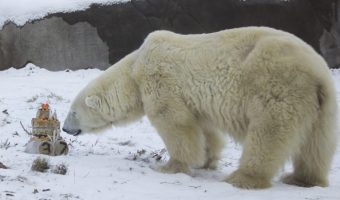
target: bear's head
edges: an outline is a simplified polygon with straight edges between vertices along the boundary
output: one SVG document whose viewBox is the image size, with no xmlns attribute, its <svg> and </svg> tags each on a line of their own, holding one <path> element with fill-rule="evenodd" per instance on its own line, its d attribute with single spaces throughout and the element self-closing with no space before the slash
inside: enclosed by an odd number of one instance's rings
<svg viewBox="0 0 340 200">
<path fill-rule="evenodd" d="M 96 95 L 86 96 L 80 94 L 74 101 L 65 120 L 62 130 L 67 133 L 75 136 L 85 132 L 97 132 L 100 130 L 110 127 L 112 123 L 101 111 L 102 110 L 101 106 L 101 101 L 100 97 Z"/>
<path fill-rule="evenodd" d="M 113 77 L 115 73 L 104 73 L 104 75 L 94 80 L 80 92 L 73 102 L 63 125 L 63 131 L 72 135 L 79 135 L 80 133 L 89 132 L 93 133 L 98 132 L 104 129 L 109 128 L 113 125 L 122 125 L 136 120 L 140 118 L 144 115 L 144 112 L 138 87 L 132 79 L 128 76 L 120 75 L 123 73 L 117 73 L 121 77 Z"/>
</svg>

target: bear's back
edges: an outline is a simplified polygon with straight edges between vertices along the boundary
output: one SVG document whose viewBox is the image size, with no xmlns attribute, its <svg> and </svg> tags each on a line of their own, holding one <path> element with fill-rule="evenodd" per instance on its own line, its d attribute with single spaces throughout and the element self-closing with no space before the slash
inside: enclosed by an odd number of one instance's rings
<svg viewBox="0 0 340 200">
<path fill-rule="evenodd" d="M 328 82 L 327 86 L 331 84 L 327 79 L 331 79 L 325 62 L 310 46 L 292 34 L 266 27 L 246 27 L 227 30 L 214 33 L 193 35 L 182 35 L 166 31 L 157 31 L 149 35 L 139 51 L 138 67 L 140 82 L 154 82 L 165 87 L 164 93 L 172 92 L 181 95 L 191 109 L 199 115 L 214 119 L 217 126 L 224 126 L 226 122 L 241 123 L 232 125 L 228 123 L 226 127 L 239 127 L 234 130 L 226 130 L 231 133 L 246 127 L 245 113 L 250 99 L 265 90 L 270 91 L 272 87 L 277 87 L 271 83 L 281 84 L 290 87 L 290 82 L 306 82 L 310 83 L 314 81 Z M 237 137 L 243 137 L 237 133 Z"/>
</svg>

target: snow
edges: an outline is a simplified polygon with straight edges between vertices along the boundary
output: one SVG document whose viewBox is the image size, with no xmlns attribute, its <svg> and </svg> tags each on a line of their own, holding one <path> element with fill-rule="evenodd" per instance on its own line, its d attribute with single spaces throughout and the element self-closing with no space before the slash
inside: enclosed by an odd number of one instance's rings
<svg viewBox="0 0 340 200">
<path fill-rule="evenodd" d="M 217 170 L 213 171 L 205 170 L 194 170 L 193 176 L 182 174 L 164 174 L 154 171 L 152 167 L 162 164 L 168 159 L 168 155 L 164 152 L 164 145 L 154 129 L 146 118 L 124 127 L 115 127 L 101 134 L 91 134 L 75 137 L 62 133 L 63 138 L 71 145 L 69 155 L 56 157 L 40 156 L 46 158 L 52 166 L 64 164 L 69 168 L 66 175 L 55 174 L 50 170 L 44 173 L 31 171 L 32 162 L 40 155 L 24 153 L 25 145 L 28 141 L 29 137 L 20 126 L 20 121 L 29 131 L 31 127 L 31 121 L 41 103 L 47 102 L 56 110 L 61 123 L 65 118 L 69 107 L 72 100 L 82 87 L 103 71 L 95 69 L 72 71 L 51 72 L 29 64 L 25 68 L 17 70 L 13 68 L 0 72 L 0 161 L 10 169 L 0 169 L 0 200 L 6 200 L 49 199 L 53 200 L 64 199 L 71 199 L 91 200 L 95 199 L 108 200 L 116 199 L 123 200 L 147 199 L 152 200 L 182 200 L 231 199 L 236 200 L 240 199 L 313 200 L 331 200 L 340 199 L 340 149 L 337 150 L 330 174 L 330 186 L 325 188 L 318 187 L 304 188 L 286 185 L 279 181 L 279 176 L 291 170 L 291 163 L 286 165 L 273 180 L 273 187 L 262 190 L 244 190 L 236 188 L 222 181 L 223 177 L 230 173 L 237 168 L 242 148 L 226 137 L 227 144 Z M 334 70 L 332 75 L 336 83 L 338 95 L 340 93 L 340 71 Z M 160 161 L 156 160 L 158 155 Z"/>
<path fill-rule="evenodd" d="M 20 26 L 24 24 L 29 21 L 42 18 L 47 15 L 51 13 L 62 12 L 70 12 L 78 10 L 83 10 L 88 9 L 90 5 L 94 3 L 106 5 L 104 4 L 111 4 L 125 2 L 130 0 L 14 0 L 16 1 L 10 0 L 0 0 L 0 29 L 7 21 L 11 21 Z"/>
</svg>

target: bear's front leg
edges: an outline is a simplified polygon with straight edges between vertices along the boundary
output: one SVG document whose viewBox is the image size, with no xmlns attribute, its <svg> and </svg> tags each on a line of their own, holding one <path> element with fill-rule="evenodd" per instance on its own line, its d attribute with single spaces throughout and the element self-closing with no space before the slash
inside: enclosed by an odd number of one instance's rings
<svg viewBox="0 0 340 200">
<path fill-rule="evenodd" d="M 190 174 L 189 166 L 198 167 L 205 165 L 206 159 L 206 143 L 203 131 L 198 125 L 195 119 L 185 106 L 182 107 L 180 102 L 176 102 L 173 98 L 171 103 L 176 103 L 176 105 L 169 105 L 169 103 L 162 107 L 157 108 L 157 104 L 153 104 L 153 112 L 147 112 L 148 117 L 157 130 L 164 142 L 170 157 L 170 159 L 167 164 L 159 168 L 159 171 L 167 173 L 178 173 L 180 172 Z"/>
<path fill-rule="evenodd" d="M 190 174 L 189 166 L 197 167 L 202 166 L 206 162 L 205 139 L 200 129 L 189 125 L 180 124 L 176 124 L 171 125 L 171 123 L 165 121 L 163 122 L 158 122 L 156 126 L 157 129 L 166 146 L 168 152 L 170 156 L 170 160 L 163 166 L 159 167 L 159 171 L 166 173 L 183 173 Z"/>
</svg>

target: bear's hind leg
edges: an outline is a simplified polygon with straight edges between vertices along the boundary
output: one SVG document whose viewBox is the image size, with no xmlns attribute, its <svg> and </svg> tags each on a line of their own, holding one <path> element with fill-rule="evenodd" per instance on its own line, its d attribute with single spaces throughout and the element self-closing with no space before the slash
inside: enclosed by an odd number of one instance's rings
<svg viewBox="0 0 340 200">
<path fill-rule="evenodd" d="M 297 131 L 293 129 L 294 125 L 286 122 L 290 120 L 273 115 L 269 115 L 260 119 L 256 119 L 249 124 L 247 135 L 243 147 L 243 152 L 240 161 L 239 169 L 234 172 L 226 178 L 226 181 L 234 186 L 247 189 L 256 188 L 267 188 L 271 186 L 271 179 L 289 156 L 291 151 L 296 145 L 296 141 L 299 141 Z"/>
<path fill-rule="evenodd" d="M 328 172 L 330 168 L 331 162 L 335 149 L 337 140 L 332 130 L 327 130 L 332 127 L 331 125 L 323 130 L 320 129 L 320 127 L 316 127 L 312 133 L 308 135 L 301 147 L 299 152 L 294 156 L 293 164 L 294 168 L 294 173 L 287 175 L 282 178 L 283 182 L 287 184 L 300 186 L 305 187 L 319 186 L 324 187 L 328 186 Z M 320 124 L 320 120 L 314 124 Z"/>
</svg>

